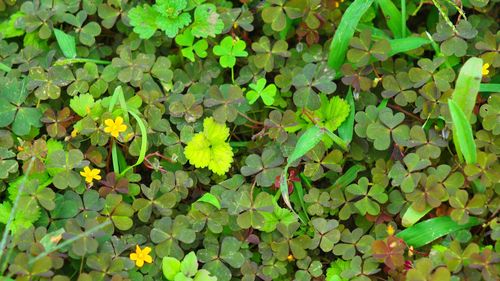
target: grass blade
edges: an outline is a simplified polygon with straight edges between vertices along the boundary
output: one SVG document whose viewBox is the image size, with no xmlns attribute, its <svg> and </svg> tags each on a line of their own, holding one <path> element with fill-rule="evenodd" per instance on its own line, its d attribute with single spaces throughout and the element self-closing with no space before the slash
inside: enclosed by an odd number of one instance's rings
<svg viewBox="0 0 500 281">
<path fill-rule="evenodd" d="M 344 188 L 354 181 L 357 177 L 358 173 L 363 171 L 367 169 L 364 166 L 357 164 L 348 169 L 345 173 L 336 180 L 332 187 L 337 188 Z"/>
<path fill-rule="evenodd" d="M 288 169 L 290 165 L 301 157 L 305 155 L 308 151 L 315 147 L 321 140 L 323 136 L 325 131 L 316 126 L 313 126 L 306 130 L 306 132 L 300 136 L 299 140 L 298 140 L 294 150 L 288 158 L 287 163 L 281 175 L 280 180 L 280 189 L 281 195 L 284 201 L 288 208 L 296 214 L 291 205 L 288 192 L 288 178 L 287 180 L 288 173 Z"/>
<path fill-rule="evenodd" d="M 423 217 L 430 211 L 434 208 L 428 206 L 423 210 L 425 211 L 416 211 L 411 205 L 404 214 L 402 218 L 402 225 L 405 227 L 409 227 L 413 225 L 417 222 Z"/>
<path fill-rule="evenodd" d="M 350 89 L 349 87 L 348 95 L 347 93 L 346 100 L 350 106 L 350 110 L 349 115 L 346 120 L 342 123 L 338 129 L 338 133 L 340 138 L 346 143 L 348 144 L 352 141 L 353 135 L 354 124 L 355 112 L 355 105 L 351 87 Z"/>
<path fill-rule="evenodd" d="M 404 230 L 396 235 L 399 238 L 403 239 L 408 246 L 413 246 L 414 248 L 418 248 L 423 246 L 441 237 L 456 231 L 470 228 L 481 223 L 478 219 L 474 217 L 470 217 L 469 221 L 464 224 L 459 224 L 451 219 L 449 216 L 443 216 L 430 219 L 414 225 Z"/>
<path fill-rule="evenodd" d="M 0 70 L 6 72 L 10 72 L 12 69 L 8 66 L 0 62 Z"/>
<path fill-rule="evenodd" d="M 480 92 L 487 92 L 500 93 L 500 84 L 493 84 L 490 83 L 486 84 L 480 84 L 479 89 Z"/>
<path fill-rule="evenodd" d="M 76 46 L 75 39 L 73 36 L 69 35 L 62 31 L 58 29 L 54 29 L 54 33 L 59 46 L 63 53 L 67 58 L 75 58 L 77 53 L 76 52 Z"/>
<path fill-rule="evenodd" d="M 467 118 L 461 109 L 454 100 L 449 100 L 448 103 L 453 124 L 453 128 L 454 134 L 453 134 L 455 145 L 459 145 L 459 150 L 457 153 L 460 151 L 468 164 L 474 164 L 476 161 L 476 144 L 475 144 L 471 126 Z"/>
<path fill-rule="evenodd" d="M 460 70 L 452 97 L 453 101 L 459 106 L 467 118 L 469 120 L 476 102 L 477 95 L 479 91 L 482 77 L 482 69 L 483 61 L 479 58 L 473 57 L 468 59 Z"/>
<path fill-rule="evenodd" d="M 431 44 L 431 41 L 427 39 L 419 37 L 408 37 L 406 38 L 397 39 L 389 40 L 389 42 L 391 47 L 391 51 L 389 52 L 389 56 L 393 56 L 399 53 L 402 53 L 414 50 L 427 44 Z"/>
<path fill-rule="evenodd" d="M 401 13 L 391 0 L 376 0 L 383 13 L 386 19 L 387 26 L 393 34 L 394 38 L 404 38 L 404 34 L 406 34 L 406 22 L 403 18 Z"/>
<path fill-rule="evenodd" d="M 374 0 L 355 0 L 347 9 L 344 14 L 336 31 L 330 46 L 328 61 L 329 66 L 336 71 L 338 78 L 340 68 L 344 62 L 350 41 L 354 34 L 357 25 L 361 18 L 372 4 Z"/>
</svg>

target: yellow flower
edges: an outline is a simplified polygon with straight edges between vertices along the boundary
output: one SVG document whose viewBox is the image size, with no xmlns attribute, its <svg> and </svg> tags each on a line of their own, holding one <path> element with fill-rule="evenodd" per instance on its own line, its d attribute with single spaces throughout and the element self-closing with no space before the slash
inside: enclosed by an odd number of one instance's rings
<svg viewBox="0 0 500 281">
<path fill-rule="evenodd" d="M 111 119 L 106 119 L 104 122 L 106 126 L 104 130 L 107 133 L 116 138 L 118 137 L 119 133 L 126 131 L 127 127 L 123 122 L 123 118 L 119 116 L 117 117 L 116 117 L 114 121 Z"/>
<path fill-rule="evenodd" d="M 288 262 L 293 262 L 295 259 L 293 255 L 291 253 L 290 256 L 289 254 L 287 258 Z"/>
<path fill-rule="evenodd" d="M 88 167 L 85 167 L 83 171 L 80 172 L 80 173 L 85 179 L 87 183 L 91 183 L 94 179 L 96 180 L 100 180 L 101 178 L 99 169 L 91 169 L 87 166 Z"/>
<path fill-rule="evenodd" d="M 74 138 L 77 136 L 78 132 L 78 130 L 77 129 L 73 129 L 73 131 L 71 133 L 71 137 Z"/>
<path fill-rule="evenodd" d="M 386 230 L 388 235 L 390 236 L 394 235 L 395 231 L 392 225 L 388 225 Z"/>
<path fill-rule="evenodd" d="M 151 248 L 150 247 L 146 247 L 142 250 L 137 244 L 136 248 L 136 252 L 130 254 L 130 259 L 136 263 L 136 266 L 141 267 L 144 265 L 144 262 L 148 263 L 152 263 L 152 257 L 148 254 L 151 252 Z"/>
<path fill-rule="evenodd" d="M 489 74 L 489 70 L 488 70 L 490 66 L 490 64 L 489 63 L 485 63 L 482 67 L 482 74 L 483 76 L 487 76 Z"/>
</svg>

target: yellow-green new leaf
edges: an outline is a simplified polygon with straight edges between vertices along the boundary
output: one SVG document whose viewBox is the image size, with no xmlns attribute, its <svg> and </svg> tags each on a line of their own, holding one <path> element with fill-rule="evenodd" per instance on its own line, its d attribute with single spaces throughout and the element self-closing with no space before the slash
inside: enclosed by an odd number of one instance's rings
<svg viewBox="0 0 500 281">
<path fill-rule="evenodd" d="M 456 103 L 454 100 L 449 100 L 448 103 L 453 124 L 454 138 L 457 137 L 454 140 L 455 144 L 458 144 L 460 149 L 457 149 L 457 153 L 462 153 L 463 157 L 464 157 L 467 164 L 472 164 L 476 163 L 476 144 L 475 144 L 471 126 L 466 116 L 460 107 Z"/>
</svg>

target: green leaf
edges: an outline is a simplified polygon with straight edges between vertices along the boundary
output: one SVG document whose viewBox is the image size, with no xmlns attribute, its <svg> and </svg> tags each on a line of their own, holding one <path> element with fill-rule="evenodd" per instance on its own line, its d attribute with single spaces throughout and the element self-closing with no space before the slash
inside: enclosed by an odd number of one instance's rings
<svg viewBox="0 0 500 281">
<path fill-rule="evenodd" d="M 480 84 L 479 89 L 480 92 L 487 92 L 496 93 L 500 92 L 500 84 L 494 84 L 490 83 L 486 84 L 482 83 L 484 84 Z"/>
<path fill-rule="evenodd" d="M 188 277 L 191 277 L 195 275 L 198 269 L 198 263 L 196 255 L 194 252 L 189 252 L 184 258 L 180 265 L 180 269 L 183 274 Z"/>
<path fill-rule="evenodd" d="M 443 216 L 426 220 L 410 227 L 397 234 L 396 237 L 403 239 L 408 246 L 412 246 L 415 248 L 421 247 L 443 236 L 460 230 L 467 229 L 477 225 L 482 224 L 480 220 L 474 217 L 470 217 L 469 221 L 464 224 L 459 224 L 451 219 L 449 216 Z"/>
<path fill-rule="evenodd" d="M 430 211 L 434 208 L 427 205 L 424 211 L 416 211 L 412 206 L 414 205 L 411 205 L 406 211 L 403 216 L 402 219 L 402 225 L 406 227 L 409 227 L 413 225 L 423 217 Z"/>
<path fill-rule="evenodd" d="M 176 274 L 180 272 L 180 268 L 181 264 L 177 259 L 170 257 L 164 257 L 162 260 L 162 268 L 163 274 L 166 279 L 170 281 L 174 280 Z"/>
<path fill-rule="evenodd" d="M 197 6 L 194 15 L 194 21 L 191 26 L 192 30 L 192 34 L 196 37 L 200 37 L 205 38 L 210 37 L 214 37 L 222 32 L 224 25 L 222 19 L 220 19 L 219 15 L 216 11 L 216 6 L 212 4 L 203 4 Z"/>
<path fill-rule="evenodd" d="M 354 126 L 355 110 L 355 105 L 351 87 L 350 86 L 348 93 L 346 97 L 346 100 L 350 107 L 349 114 L 346 120 L 342 123 L 338 129 L 338 133 L 340 138 L 345 142 L 348 144 L 352 141 L 353 135 Z"/>
<path fill-rule="evenodd" d="M 401 13 L 394 4 L 392 0 L 377 0 L 378 5 L 381 9 L 383 13 L 387 23 L 387 25 L 392 32 L 395 38 L 402 38 L 405 31 L 403 30 L 402 21 L 402 17 Z M 407 29 L 405 24 L 404 28 Z"/>
<path fill-rule="evenodd" d="M 472 57 L 466 61 L 460 71 L 456 82 L 455 89 L 452 95 L 452 99 L 456 104 L 462 110 L 465 115 L 467 121 L 470 120 L 471 115 L 474 107 L 476 103 L 477 94 L 479 90 L 482 77 L 482 70 L 483 62 L 481 58 Z"/>
<path fill-rule="evenodd" d="M 344 188 L 354 181 L 357 177 L 358 173 L 363 171 L 367 169 L 364 166 L 357 164 L 348 169 L 345 173 L 336 180 L 333 185 L 334 188 Z"/>
<path fill-rule="evenodd" d="M 210 193 L 206 193 L 195 202 L 204 202 L 212 205 L 218 209 L 220 210 L 221 209 L 221 205 L 218 198 Z"/>
<path fill-rule="evenodd" d="M 391 49 L 389 52 L 389 57 L 401 53 L 407 52 L 421 47 L 427 44 L 431 44 L 431 41 L 425 38 L 417 37 L 408 37 L 406 38 L 401 38 L 397 39 L 389 40 L 389 43 L 391 47 Z"/>
<path fill-rule="evenodd" d="M 265 105 L 269 106 L 273 104 L 274 102 L 274 95 L 275 97 L 277 91 L 277 87 L 273 84 L 271 84 L 266 87 L 266 80 L 265 78 L 261 78 L 256 82 L 258 83 L 251 83 L 249 86 L 252 90 L 247 93 L 246 97 L 249 102 L 249 104 L 252 104 L 256 102 L 259 97 L 261 98 Z"/>
<path fill-rule="evenodd" d="M 459 151 L 456 153 L 462 153 L 468 165 L 476 163 L 477 156 L 476 153 L 476 144 L 473 135 L 471 126 L 466 116 L 460 107 L 456 104 L 454 100 L 450 99 L 448 103 L 453 124 L 454 139 L 454 143 L 459 145 Z"/>
<path fill-rule="evenodd" d="M 340 74 L 340 68 L 344 62 L 349 44 L 354 34 L 357 25 L 363 15 L 371 6 L 374 0 L 356 0 L 351 4 L 350 4 L 343 15 L 340 23 L 336 30 L 334 37 L 331 43 L 328 59 L 328 65 L 336 71 L 337 78 Z"/>
<path fill-rule="evenodd" d="M 77 53 L 76 52 L 76 46 L 75 39 L 73 36 L 69 35 L 62 31 L 58 29 L 54 29 L 54 33 L 59 46 L 66 57 L 67 58 L 75 58 Z"/>
<path fill-rule="evenodd" d="M 79 116 L 84 117 L 88 115 L 92 109 L 94 105 L 94 99 L 92 95 L 87 93 L 88 94 L 82 94 L 78 96 L 74 96 L 70 101 L 70 106 L 72 110 L 76 112 Z"/>
</svg>

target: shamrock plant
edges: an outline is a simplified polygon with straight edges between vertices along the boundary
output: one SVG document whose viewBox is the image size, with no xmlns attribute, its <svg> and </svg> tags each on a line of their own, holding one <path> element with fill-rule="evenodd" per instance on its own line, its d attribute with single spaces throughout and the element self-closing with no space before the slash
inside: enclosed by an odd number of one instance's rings
<svg viewBox="0 0 500 281">
<path fill-rule="evenodd" d="M 210 275 L 210 272 L 204 269 L 198 269 L 198 260 L 194 252 L 191 252 L 186 255 L 182 261 L 180 261 L 175 258 L 169 257 L 164 257 L 162 261 L 162 268 L 163 274 L 166 279 L 170 281 L 175 281 L 182 280 L 186 281 L 190 280 L 197 281 L 217 281 L 216 277 Z"/>
<path fill-rule="evenodd" d="M 234 71 L 233 67 L 235 66 L 237 57 L 247 57 L 248 53 L 245 51 L 246 45 L 245 41 L 241 40 L 238 38 L 235 39 L 230 36 L 226 36 L 220 43 L 219 45 L 214 46 L 213 51 L 214 54 L 220 57 L 219 62 L 222 67 L 227 68 L 231 68 L 232 79 L 234 82 Z"/>
<path fill-rule="evenodd" d="M 264 104 L 269 106 L 273 104 L 274 102 L 274 98 L 276 94 L 277 90 L 276 85 L 272 84 L 266 86 L 266 79 L 262 78 L 261 78 L 256 82 L 258 83 L 252 83 L 248 86 L 253 90 L 248 91 L 246 97 L 250 104 L 252 104 L 256 102 L 259 97 L 261 98 L 264 103 Z"/>
<path fill-rule="evenodd" d="M 191 29 L 187 29 L 183 33 L 176 36 L 175 41 L 177 44 L 183 47 L 181 50 L 182 55 L 188 59 L 193 62 L 195 61 L 195 54 L 201 58 L 205 58 L 207 55 L 208 42 L 204 39 L 198 40 L 196 43 L 194 42 L 195 38 L 192 33 Z"/>
</svg>

